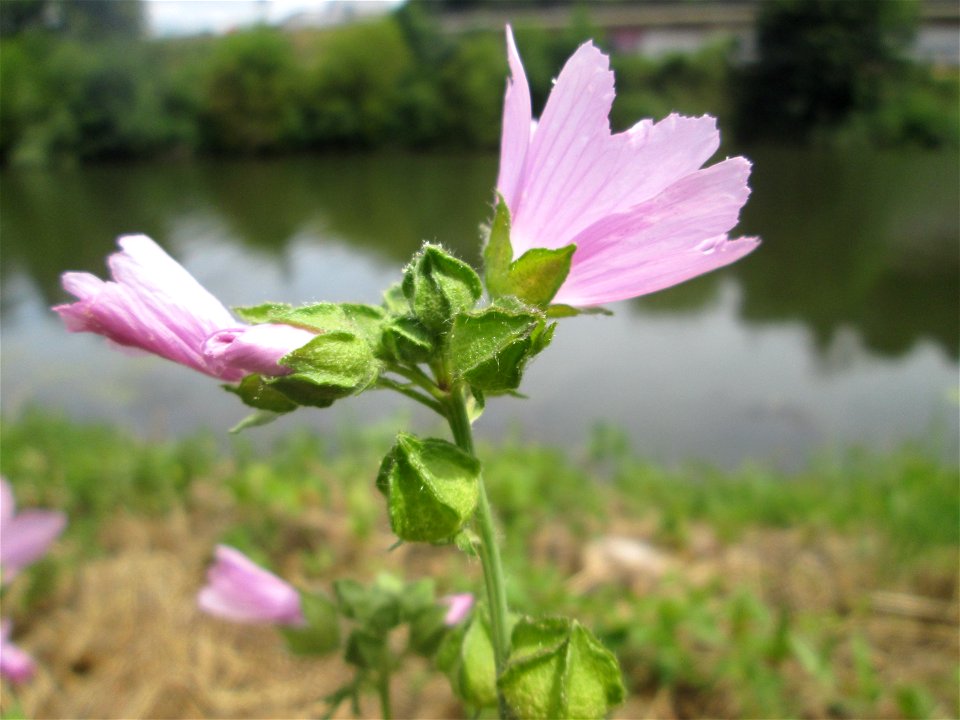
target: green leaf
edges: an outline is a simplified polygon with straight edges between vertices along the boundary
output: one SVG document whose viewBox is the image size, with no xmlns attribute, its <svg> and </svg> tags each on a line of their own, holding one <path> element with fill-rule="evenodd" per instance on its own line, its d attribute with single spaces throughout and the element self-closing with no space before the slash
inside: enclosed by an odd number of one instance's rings
<svg viewBox="0 0 960 720">
<path fill-rule="evenodd" d="M 282 627 L 281 631 L 291 653 L 298 655 L 324 655 L 340 647 L 339 619 L 336 605 L 323 595 L 301 594 L 301 606 L 308 625 L 302 628 L 294 627 Z"/>
<path fill-rule="evenodd" d="M 527 304 L 541 308 L 547 308 L 569 274 L 573 256 L 577 248 L 572 244 L 557 249 L 537 248 L 530 249 L 514 261 L 512 245 L 510 239 L 510 213 L 505 201 L 500 196 L 484 251 L 484 279 L 491 298 L 515 297 Z"/>
<path fill-rule="evenodd" d="M 616 659 L 590 632 L 576 621 L 565 618 L 550 618 L 539 620 L 523 619 L 515 626 L 511 639 L 511 653 L 506 667 L 500 679 L 500 688 L 512 712 L 518 717 L 551 719 L 572 718 L 602 718 L 615 706 L 623 702 L 625 692 Z"/>
<path fill-rule="evenodd" d="M 425 608 L 412 617 L 409 621 L 409 647 L 411 651 L 423 657 L 430 657 L 436 654 L 441 643 L 447 634 L 448 629 L 444 622 L 446 610 L 435 604 L 429 608 Z"/>
<path fill-rule="evenodd" d="M 374 383 L 380 371 L 381 366 L 369 344 L 352 332 L 338 331 L 319 335 L 302 347 L 295 350 L 283 357 L 280 362 L 293 370 L 292 374 L 269 381 L 272 385 L 291 397 L 289 390 L 296 383 L 305 383 L 313 386 L 312 396 L 320 400 L 333 400 L 361 392 Z M 299 402 L 299 397 L 292 397 Z"/>
<path fill-rule="evenodd" d="M 412 435 L 400 433 L 395 445 L 383 462 L 377 480 L 377 486 L 387 497 L 391 528 L 401 540 L 435 543 L 445 543 L 451 541 L 473 514 L 478 500 L 480 465 L 476 459 L 450 443 L 439 439 L 422 440 Z"/>
<path fill-rule="evenodd" d="M 237 395 L 247 406 L 274 413 L 285 413 L 294 410 L 299 406 L 293 401 L 277 389 L 272 387 L 264 378 L 256 374 L 246 375 L 237 385 L 226 384 L 222 386 L 226 390 Z"/>
<path fill-rule="evenodd" d="M 409 302 L 404 294 L 402 284 L 396 283 L 391 286 L 383 294 L 383 308 L 388 314 L 401 316 L 408 315 L 412 310 Z"/>
<path fill-rule="evenodd" d="M 372 634 L 383 635 L 400 623 L 400 592 L 385 586 L 379 582 L 368 588 L 352 580 L 340 580 L 334 583 L 334 590 L 341 612 L 347 617 L 354 620 Z"/>
<path fill-rule="evenodd" d="M 472 308 L 482 295 L 482 283 L 475 271 L 467 264 L 455 258 L 437 245 L 425 244 L 406 269 L 402 285 L 403 292 L 417 318 L 431 333 L 442 334 L 447 330 L 454 315 Z"/>
<path fill-rule="evenodd" d="M 454 320 L 449 342 L 449 350 L 455 377 L 464 379 L 474 388 L 484 393 L 500 393 L 518 388 L 526 362 L 544 346 L 533 341 L 542 335 L 543 318 L 541 313 L 517 311 L 494 306 L 475 313 L 458 315 Z"/>
</svg>

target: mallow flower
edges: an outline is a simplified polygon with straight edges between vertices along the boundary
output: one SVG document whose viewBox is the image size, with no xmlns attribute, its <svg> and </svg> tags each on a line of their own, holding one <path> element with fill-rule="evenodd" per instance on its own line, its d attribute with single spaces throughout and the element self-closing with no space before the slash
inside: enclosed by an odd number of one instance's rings
<svg viewBox="0 0 960 720">
<path fill-rule="evenodd" d="M 237 549 L 224 545 L 218 545 L 215 552 L 215 562 L 207 572 L 207 583 L 198 594 L 198 605 L 204 612 L 228 620 L 244 623 L 260 623 L 295 626 L 302 626 L 306 624 L 302 610 L 300 596 L 296 589 L 278 577 L 257 565 Z"/>
<path fill-rule="evenodd" d="M 12 622 L 3 618 L 0 622 L 0 674 L 7 678 L 14 683 L 20 683 L 29 680 L 35 672 L 35 666 L 31 656 L 9 640 L 12 629 Z"/>
<path fill-rule="evenodd" d="M 28 509 L 17 514 L 14 496 L 10 484 L 0 476 L 0 570 L 2 570 L 2 583 L 6 583 L 13 579 L 20 571 L 41 557 L 66 526 L 66 516 L 59 511 Z"/>
<path fill-rule="evenodd" d="M 287 374 L 290 370 L 277 363 L 283 356 L 309 342 L 316 334 L 300 328 L 275 324 L 248 326 L 235 319 L 225 306 L 150 238 L 144 235 L 126 235 L 117 240 L 121 250 L 107 258 L 113 280 L 104 281 L 89 273 L 67 272 L 62 275 L 63 288 L 78 298 L 77 302 L 55 306 L 69 331 L 101 334 L 121 346 L 143 350 L 177 362 L 222 380 L 237 381 L 251 371 L 273 376 Z"/>
<path fill-rule="evenodd" d="M 608 117 L 616 93 L 608 58 L 590 42 L 583 44 L 566 63 L 555 82 L 539 122 L 533 122 L 529 87 L 510 26 L 506 33 L 510 74 L 504 102 L 501 153 L 497 189 L 510 211 L 514 259 L 533 248 L 555 249 L 576 244 L 570 271 L 552 302 L 577 306 L 589 306 L 644 295 L 684 281 L 737 260 L 758 246 L 758 237 L 728 238 L 750 193 L 747 182 L 751 164 L 743 157 L 729 158 L 706 168 L 700 167 L 716 152 L 720 140 L 714 117 L 686 117 L 674 113 L 660 121 L 642 120 L 626 131 L 612 135 Z"/>
</svg>

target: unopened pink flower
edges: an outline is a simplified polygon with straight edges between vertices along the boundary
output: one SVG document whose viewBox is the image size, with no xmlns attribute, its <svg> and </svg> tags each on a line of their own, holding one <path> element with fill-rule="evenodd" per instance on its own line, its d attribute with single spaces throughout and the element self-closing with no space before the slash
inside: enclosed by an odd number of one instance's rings
<svg viewBox="0 0 960 720">
<path fill-rule="evenodd" d="M 61 512 L 45 510 L 26 510 L 17 514 L 13 492 L 7 481 L 0 476 L 0 570 L 2 570 L 2 583 L 7 583 L 24 568 L 38 559 L 45 553 L 50 545 L 62 532 L 66 524 L 66 516 Z"/>
<path fill-rule="evenodd" d="M 35 671 L 35 665 L 30 655 L 8 640 L 12 630 L 12 623 L 7 619 L 2 619 L 0 623 L 0 673 L 14 683 L 21 683 L 30 679 Z"/>
<path fill-rule="evenodd" d="M 506 27 L 510 79 L 505 96 L 498 190 L 511 212 L 511 240 L 516 258 L 533 247 L 556 249 L 575 243 L 577 247 L 568 276 L 553 302 L 585 307 L 642 295 L 666 288 L 739 259 L 757 247 L 759 238 L 730 239 L 727 234 L 736 224 L 749 194 L 747 180 L 751 164 L 740 156 L 700 169 L 719 147 L 719 134 L 712 116 L 689 117 L 673 114 L 659 122 L 644 119 L 625 132 L 612 135 L 608 117 L 615 94 L 608 58 L 589 42 L 581 46 L 568 61 L 557 78 L 539 122 L 533 123 L 529 87 L 510 27 Z"/>
<path fill-rule="evenodd" d="M 79 301 L 54 307 L 63 319 L 68 330 L 75 332 L 91 332 L 105 336 L 119 345 L 141 349 L 182 364 L 223 380 L 236 381 L 243 377 L 247 368 L 226 363 L 219 358 L 206 356 L 204 349 L 207 339 L 224 330 L 238 331 L 244 328 L 217 299 L 197 282 L 187 271 L 146 235 L 127 235 L 117 240 L 122 251 L 109 256 L 108 261 L 113 280 L 104 281 L 89 273 L 67 272 L 62 277 L 63 287 Z M 280 347 L 273 336 L 270 342 L 256 354 L 258 371 L 280 376 L 290 371 L 277 364 L 279 359 L 305 342 Z M 306 331 L 295 334 L 285 331 L 283 337 L 297 343 Z M 270 332 L 262 329 L 259 334 L 266 336 Z"/>
<path fill-rule="evenodd" d="M 473 594 L 469 593 L 461 593 L 444 596 L 440 598 L 438 603 L 449 606 L 444 618 L 444 624 L 451 626 L 456 625 L 466 618 L 473 606 L 475 600 Z"/>
<path fill-rule="evenodd" d="M 207 583 L 198 594 L 198 605 L 204 612 L 232 621 L 244 623 L 265 623 L 283 625 L 300 626 L 305 624 L 299 593 L 290 585 L 278 577 L 257 565 L 236 549 L 220 544 L 215 551 L 215 562 L 207 572 Z"/>
<path fill-rule="evenodd" d="M 289 352 L 306 344 L 316 337 L 316 333 L 297 327 L 279 324 L 260 324 L 251 326 L 235 327 L 219 331 L 210 336 L 203 345 L 203 355 L 215 367 L 273 376 L 285 374 L 290 370 L 278 364 L 279 360 Z"/>
</svg>

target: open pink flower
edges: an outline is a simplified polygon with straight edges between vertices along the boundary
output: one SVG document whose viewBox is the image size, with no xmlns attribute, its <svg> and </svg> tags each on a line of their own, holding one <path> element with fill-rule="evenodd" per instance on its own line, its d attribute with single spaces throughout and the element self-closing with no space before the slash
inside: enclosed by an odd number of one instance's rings
<svg viewBox="0 0 960 720">
<path fill-rule="evenodd" d="M 244 623 L 265 623 L 298 626 L 305 624 L 299 593 L 290 585 L 278 577 L 257 565 L 236 549 L 220 544 L 215 551 L 215 562 L 207 572 L 207 585 L 202 588 L 198 596 L 199 607 L 205 612 L 232 621 Z"/>
<path fill-rule="evenodd" d="M 20 683 L 29 680 L 35 672 L 35 665 L 30 655 L 8 640 L 12 630 L 12 624 L 10 620 L 4 618 L 0 623 L 0 673 L 14 683 Z"/>
<path fill-rule="evenodd" d="M 7 481 L 0 476 L 0 569 L 2 569 L 2 583 L 7 583 L 24 568 L 38 559 L 46 552 L 50 545 L 62 532 L 67 521 L 64 514 L 56 511 L 42 510 L 25 510 L 17 515 L 13 492 Z"/>
<path fill-rule="evenodd" d="M 529 88 L 512 33 L 508 25 L 507 44 L 511 76 L 505 96 L 498 190 L 512 214 L 511 241 L 516 257 L 535 247 L 555 249 L 576 243 L 571 270 L 553 302 L 583 307 L 637 296 L 663 289 L 737 260 L 758 246 L 758 238 L 730 239 L 727 234 L 738 221 L 740 209 L 747 200 L 750 163 L 740 156 L 700 169 L 720 145 L 714 117 L 686 117 L 674 114 L 657 123 L 644 119 L 623 133 L 611 134 L 608 116 L 615 94 L 608 58 L 589 42 L 581 46 L 567 62 L 556 81 L 538 124 L 533 122 Z"/>
<path fill-rule="evenodd" d="M 206 354 L 205 342 L 217 333 L 228 330 L 240 337 L 251 328 L 237 321 L 223 305 L 150 238 L 144 235 L 127 235 L 117 240 L 122 251 L 109 256 L 108 263 L 114 280 L 104 281 L 89 273 L 67 272 L 61 277 L 64 288 L 78 298 L 78 302 L 53 307 L 63 319 L 68 330 L 75 332 L 91 332 L 103 335 L 121 346 L 139 348 L 227 381 L 237 381 L 248 372 L 261 372 L 272 375 L 285 375 L 289 370 L 278 364 L 280 358 L 309 341 L 314 334 L 287 326 L 269 325 L 257 326 L 256 336 L 261 344 L 246 343 L 245 351 L 235 363 L 217 353 Z"/>
</svg>

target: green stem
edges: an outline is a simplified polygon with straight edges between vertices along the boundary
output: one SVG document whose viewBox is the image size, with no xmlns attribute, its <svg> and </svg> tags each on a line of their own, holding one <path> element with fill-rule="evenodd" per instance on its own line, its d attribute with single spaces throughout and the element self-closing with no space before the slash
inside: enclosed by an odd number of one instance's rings
<svg viewBox="0 0 960 720">
<path fill-rule="evenodd" d="M 420 393 L 412 387 L 395 381 L 386 377 L 380 377 L 377 381 L 377 386 L 380 387 L 394 390 L 420 403 L 442 415 L 444 414 L 442 406 L 434 400 Z"/>
<path fill-rule="evenodd" d="M 386 667 L 382 667 L 379 671 L 377 684 L 381 710 L 381 716 L 383 720 L 391 720 L 390 680 L 390 672 Z"/>
<path fill-rule="evenodd" d="M 476 517 L 481 541 L 479 549 L 491 618 L 493 647 L 498 678 L 504 671 L 510 647 L 508 627 L 508 609 L 505 582 L 492 513 L 482 476 L 479 481 L 479 497 Z M 464 396 L 466 388 L 453 388 L 450 395 L 448 419 L 456 444 L 464 451 L 475 457 L 475 453 L 471 425 Z M 503 698 L 498 692 L 501 718 L 507 718 L 507 713 Z"/>
</svg>

